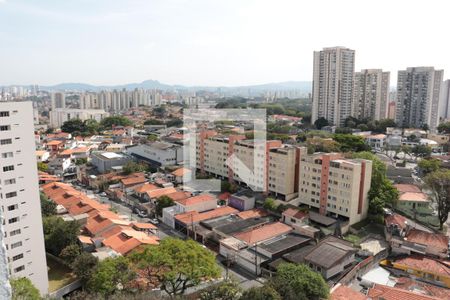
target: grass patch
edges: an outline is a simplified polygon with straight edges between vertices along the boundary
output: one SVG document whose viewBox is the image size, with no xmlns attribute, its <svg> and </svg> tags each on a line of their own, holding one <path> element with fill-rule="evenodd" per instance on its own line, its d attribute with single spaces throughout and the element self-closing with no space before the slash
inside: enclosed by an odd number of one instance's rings
<svg viewBox="0 0 450 300">
<path fill-rule="evenodd" d="M 76 280 L 76 276 L 72 273 L 71 269 L 66 266 L 61 264 L 48 255 L 47 257 L 48 278 L 49 280 L 49 292 L 53 292 Z"/>
<path fill-rule="evenodd" d="M 359 245 L 360 241 L 361 241 L 361 237 L 357 235 L 351 234 L 347 234 L 349 235 L 344 236 L 344 240 L 346 240 L 350 242 L 355 246 Z"/>
</svg>

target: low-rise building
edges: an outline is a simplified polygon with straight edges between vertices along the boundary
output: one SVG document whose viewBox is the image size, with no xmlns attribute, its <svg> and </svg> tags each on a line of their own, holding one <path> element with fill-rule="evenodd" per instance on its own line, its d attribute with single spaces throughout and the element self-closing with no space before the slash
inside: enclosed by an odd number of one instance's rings
<svg viewBox="0 0 450 300">
<path fill-rule="evenodd" d="M 398 190 L 400 195 L 398 200 L 395 204 L 397 209 L 409 215 L 410 216 L 414 216 L 415 214 L 428 215 L 432 214 L 431 202 L 426 194 L 422 192 L 418 186 L 410 184 L 395 184 L 396 189 Z"/>
<path fill-rule="evenodd" d="M 384 134 L 376 134 L 374 135 L 369 135 L 365 137 L 365 142 L 370 146 L 372 150 L 376 151 L 380 151 L 384 150 L 386 146 L 386 142 L 387 136 Z"/>
<path fill-rule="evenodd" d="M 120 171 L 124 165 L 132 159 L 125 155 L 112 152 L 95 152 L 91 154 L 91 164 L 95 166 L 99 173 L 105 173 L 111 171 L 115 169 Z"/>
<path fill-rule="evenodd" d="M 43 150 L 36 150 L 36 158 L 37 162 L 47 162 L 50 156 L 50 152 Z"/>
<path fill-rule="evenodd" d="M 164 142 L 152 142 L 154 143 L 142 144 L 138 145 L 127 148 L 126 152 L 137 159 L 147 163 L 155 167 L 163 167 L 173 165 L 181 164 L 183 161 L 183 150 L 182 146 L 176 144 L 172 144 Z"/>
<path fill-rule="evenodd" d="M 358 222 L 366 218 L 368 210 L 368 192 L 370 188 L 372 172 L 372 161 L 361 159 L 345 159 L 341 153 L 317 153 L 312 155 L 302 155 L 300 158 L 299 177 L 299 199 L 301 203 L 317 210 L 322 215 L 330 216 L 335 218 L 339 218 L 344 221 L 348 221 L 350 225 Z"/>
</svg>

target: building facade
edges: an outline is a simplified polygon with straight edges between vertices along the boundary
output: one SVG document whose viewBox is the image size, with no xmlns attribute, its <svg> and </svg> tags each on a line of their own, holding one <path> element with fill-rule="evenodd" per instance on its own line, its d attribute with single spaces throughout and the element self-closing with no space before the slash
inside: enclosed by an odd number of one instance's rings
<svg viewBox="0 0 450 300">
<path fill-rule="evenodd" d="M 53 92 L 55 93 L 51 93 L 51 105 L 52 111 L 56 109 L 57 108 L 64 108 L 66 107 L 65 102 L 65 94 L 62 92 Z"/>
<path fill-rule="evenodd" d="M 196 165 L 201 174 L 211 174 L 223 179 L 228 179 L 229 181 L 247 185 L 251 188 L 268 192 L 276 196 L 287 200 L 291 200 L 297 196 L 296 171 L 298 164 L 299 148 L 288 145 L 284 145 L 279 141 L 266 141 L 266 145 L 256 145 L 261 149 L 255 149 L 255 144 L 250 140 L 246 140 L 244 136 L 240 135 L 222 136 L 207 136 L 200 133 L 196 141 Z M 246 167 L 250 172 L 240 172 Z"/>
<path fill-rule="evenodd" d="M 410 127 L 420 128 L 426 125 L 433 131 L 437 127 L 439 120 L 439 102 L 441 85 L 443 78 L 443 70 L 435 70 L 434 67 L 413 67 L 398 72 L 397 87 L 396 123 L 400 126 L 405 128 Z"/>
<path fill-rule="evenodd" d="M 442 83 L 439 104 L 439 118 L 442 120 L 449 120 L 450 118 L 450 79 L 446 80 Z"/>
<path fill-rule="evenodd" d="M 33 110 L 31 102 L 0 102 L 0 150 L 1 154 L 0 185 L 1 210 L 3 231 L 9 269 L 9 273 L 12 278 L 25 277 L 30 279 L 43 295 L 48 293 L 48 280 L 41 213 L 35 150 L 33 119 Z"/>
<path fill-rule="evenodd" d="M 313 100 L 312 115 L 311 122 L 314 123 L 318 119 L 322 117 L 328 120 L 330 124 L 338 126 L 343 126 L 346 118 L 352 115 L 352 97 L 355 56 L 355 51 L 344 47 L 335 47 L 331 48 L 325 48 L 321 51 L 314 51 L 313 82 L 312 96 Z"/>
<path fill-rule="evenodd" d="M 58 128 L 62 126 L 63 123 L 69 120 L 74 119 L 79 119 L 83 121 L 91 119 L 95 120 L 99 122 L 104 118 L 108 117 L 110 114 L 101 109 L 75 109 L 57 108 L 50 112 L 50 126 L 54 128 Z"/>
<path fill-rule="evenodd" d="M 359 159 L 344 159 L 340 153 L 318 153 L 311 155 L 303 155 L 300 157 L 299 176 L 299 199 L 301 203 L 313 208 L 317 209 L 320 214 L 335 217 L 339 217 L 344 221 L 348 220 L 351 225 L 362 220 L 367 216 L 368 208 L 368 193 L 371 182 L 372 162 L 367 160 Z"/>
<path fill-rule="evenodd" d="M 352 116 L 361 119 L 366 119 L 375 120 L 386 119 L 388 116 L 388 104 L 390 77 L 390 72 L 384 72 L 380 69 L 366 69 L 355 73 L 354 79 Z"/>
</svg>

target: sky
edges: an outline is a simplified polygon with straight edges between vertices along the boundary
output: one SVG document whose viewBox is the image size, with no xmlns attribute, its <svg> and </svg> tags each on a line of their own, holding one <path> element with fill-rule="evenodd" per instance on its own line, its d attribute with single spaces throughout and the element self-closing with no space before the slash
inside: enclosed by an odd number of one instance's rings
<svg viewBox="0 0 450 300">
<path fill-rule="evenodd" d="M 394 86 L 397 70 L 413 66 L 433 66 L 447 71 L 444 78 L 450 78 L 450 25 L 448 0 L 421 1 L 389 0 L 368 1 L 360 0 L 312 0 L 306 1 L 262 0 L 0 0 L 0 85 L 21 84 L 49 85 L 65 82 L 80 82 L 101 85 L 123 84 L 151 79 L 170 84 L 223 86 L 244 85 L 286 81 L 312 81 L 313 51 L 332 46 L 344 46 L 356 50 L 356 70 L 364 68 L 381 68 L 391 72 Z"/>
</svg>

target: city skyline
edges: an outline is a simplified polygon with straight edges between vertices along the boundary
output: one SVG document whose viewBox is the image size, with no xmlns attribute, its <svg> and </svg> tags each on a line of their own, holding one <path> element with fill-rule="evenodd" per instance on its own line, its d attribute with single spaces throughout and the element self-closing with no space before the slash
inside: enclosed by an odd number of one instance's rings
<svg viewBox="0 0 450 300">
<path fill-rule="evenodd" d="M 398 14 L 405 2 L 394 3 L 380 2 L 370 9 L 370 13 L 398 23 L 407 22 L 409 30 L 400 35 L 392 31 L 389 22 L 367 22 L 367 9 L 362 2 L 347 1 L 343 4 L 324 1 L 306 4 L 287 1 L 281 6 L 274 2 L 252 1 L 237 4 L 233 1 L 211 3 L 204 1 L 187 2 L 183 1 L 134 1 L 125 8 L 120 1 L 99 1 L 92 3 L 85 1 L 74 3 L 44 1 L 38 6 L 25 1 L 2 0 L 0 5 L 0 37 L 3 43 L 0 53 L 0 62 L 3 71 L 0 75 L 0 85 L 25 85 L 29 84 L 50 85 L 65 82 L 84 82 L 96 85 L 110 85 L 128 82 L 138 82 L 152 78 L 169 84 L 221 86 L 251 85 L 272 82 L 312 80 L 313 57 L 311 53 L 317 49 L 341 45 L 356 50 L 355 71 L 375 68 L 390 71 L 393 76 L 391 83 L 396 82 L 397 71 L 413 66 L 433 66 L 438 69 L 450 70 L 450 60 L 446 57 L 450 46 L 430 47 L 440 39 L 439 31 L 431 28 L 445 28 L 445 11 L 437 5 L 424 7 L 417 1 L 408 3 L 408 13 Z M 327 24 L 333 24 L 333 30 L 316 20 L 320 18 L 327 18 Z M 335 14 L 344 5 L 348 5 L 348 11 Z M 410 21 L 419 18 L 421 22 Z"/>
</svg>

